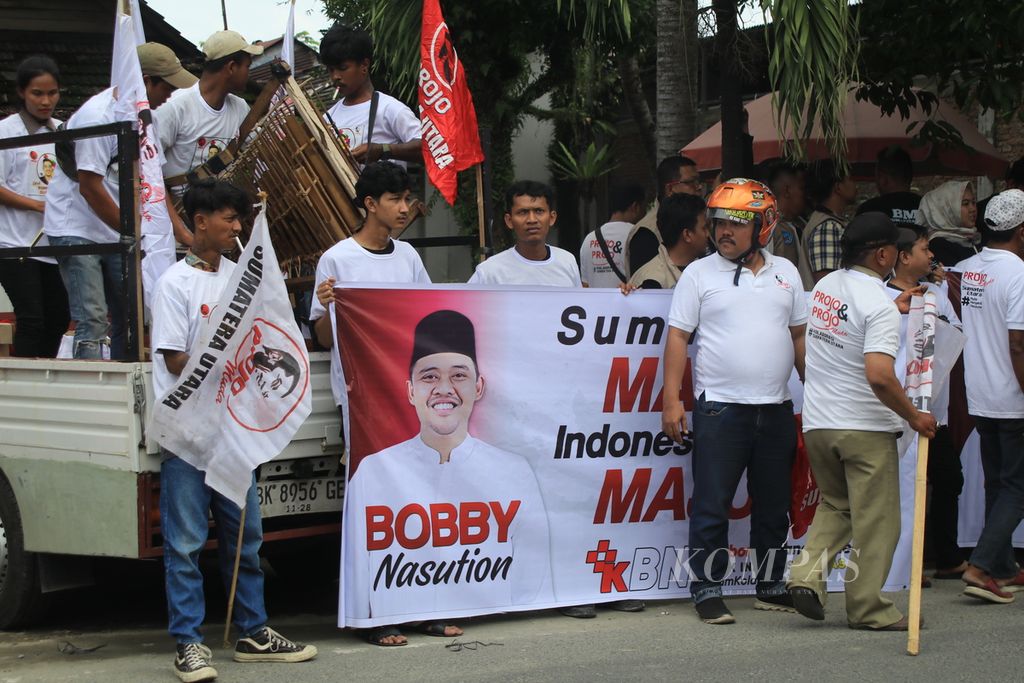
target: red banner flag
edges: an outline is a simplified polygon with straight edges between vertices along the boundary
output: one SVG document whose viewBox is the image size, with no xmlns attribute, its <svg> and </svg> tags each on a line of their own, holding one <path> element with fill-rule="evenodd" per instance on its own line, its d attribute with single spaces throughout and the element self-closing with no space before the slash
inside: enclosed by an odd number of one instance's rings
<svg viewBox="0 0 1024 683">
<path fill-rule="evenodd" d="M 424 0 L 421 42 L 421 69 L 419 75 L 419 109 L 421 124 L 424 161 L 430 180 L 441 193 L 449 204 L 454 204 L 457 192 L 457 173 L 483 161 L 475 110 L 462 68 L 440 9 L 439 0 Z"/>
</svg>

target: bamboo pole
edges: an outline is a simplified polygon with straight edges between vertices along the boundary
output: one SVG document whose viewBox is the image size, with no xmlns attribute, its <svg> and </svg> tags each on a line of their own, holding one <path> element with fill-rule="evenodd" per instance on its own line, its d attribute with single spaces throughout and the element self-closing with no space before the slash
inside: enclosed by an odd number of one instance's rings
<svg viewBox="0 0 1024 683">
<path fill-rule="evenodd" d="M 912 550 L 908 620 L 907 655 L 918 656 L 920 649 L 920 629 L 925 521 L 925 513 L 927 490 L 927 469 L 929 453 L 929 439 L 919 435 L 915 483 L 914 506 L 914 520 L 912 540 Z"/>
<path fill-rule="evenodd" d="M 478 228 L 480 252 L 479 260 L 482 262 L 487 259 L 486 248 L 485 215 L 484 206 L 483 173 L 482 174 L 483 164 L 481 163 L 476 165 L 475 169 L 476 187 L 476 198 L 478 214 Z"/>
<path fill-rule="evenodd" d="M 247 506 L 241 509 L 235 555 L 231 582 L 228 601 L 223 640 L 226 649 L 231 647 L 229 639 L 234 603 L 236 592 L 240 561 L 241 550 L 243 542 L 246 512 Z"/>
</svg>

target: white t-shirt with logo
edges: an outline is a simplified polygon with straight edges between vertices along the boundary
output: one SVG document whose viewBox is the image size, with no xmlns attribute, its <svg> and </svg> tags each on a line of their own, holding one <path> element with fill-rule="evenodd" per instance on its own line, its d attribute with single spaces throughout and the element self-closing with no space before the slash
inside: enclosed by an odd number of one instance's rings
<svg viewBox="0 0 1024 683">
<path fill-rule="evenodd" d="M 213 273 L 188 265 L 185 260 L 178 261 L 164 272 L 156 284 L 152 308 L 151 346 L 153 350 L 153 389 L 155 398 L 159 401 L 177 384 L 179 376 L 171 373 L 167 368 L 163 354 L 159 350 L 192 352 L 204 325 L 208 324 L 235 267 L 235 263 L 222 257 L 217 272 Z"/>
<path fill-rule="evenodd" d="M 431 280 L 423 265 L 422 260 L 413 247 L 405 242 L 393 240 L 389 243 L 395 247 L 390 253 L 378 253 L 365 249 L 353 238 L 344 239 L 323 253 L 318 262 L 315 279 L 316 286 L 331 276 L 337 286 L 347 283 L 409 283 L 430 284 Z M 332 346 L 331 378 L 332 392 L 338 405 L 347 406 L 347 391 L 337 343 Z M 314 321 L 324 316 L 327 311 L 314 294 L 311 305 L 310 320 Z"/>
<path fill-rule="evenodd" d="M 597 231 L 592 231 L 584 239 L 580 249 L 580 267 L 582 282 L 593 288 L 617 288 L 621 281 L 608 263 L 597 237 Z M 612 221 L 601 226 L 600 231 L 615 265 L 623 274 L 629 276 L 625 259 L 625 248 L 627 239 L 633 228 L 632 224 L 619 221 Z"/>
<path fill-rule="evenodd" d="M 548 246 L 549 254 L 545 260 L 536 261 L 525 258 L 513 247 L 499 253 L 478 264 L 475 271 L 468 281 L 468 284 L 497 285 L 528 285 L 570 287 L 582 287 L 580 271 L 572 254 L 558 247 Z"/>
<path fill-rule="evenodd" d="M 936 310 L 938 317 L 961 330 L 962 324 L 950 301 L 945 287 L 940 287 L 932 283 L 926 283 L 927 289 L 936 295 Z M 895 370 L 897 378 L 905 387 L 907 361 L 906 356 L 907 345 L 906 340 L 909 314 L 901 314 L 901 319 L 899 335 L 900 347 L 895 362 Z M 939 393 L 932 397 L 932 407 L 931 412 L 935 417 L 939 425 L 948 425 L 948 410 L 950 398 L 949 389 L 949 381 L 943 384 Z M 885 291 L 894 300 L 904 291 L 887 284 Z"/>
<path fill-rule="evenodd" d="M 688 265 L 674 289 L 668 320 L 670 325 L 691 334 L 697 329 L 700 340 L 694 362 L 694 395 L 699 396 L 704 392 L 706 400 L 754 405 L 777 404 L 789 399 L 788 382 L 793 370 L 795 351 L 790 328 L 807 323 L 807 307 L 799 273 L 791 262 L 762 250 L 765 263 L 755 275 L 748 267 L 742 269 L 738 285 L 733 285 L 737 265 L 717 253 Z"/>
<path fill-rule="evenodd" d="M 379 97 L 371 142 L 383 144 L 400 144 L 421 138 L 421 127 L 419 119 L 404 103 L 385 93 L 378 91 Z M 365 142 L 368 128 L 371 100 L 353 105 L 346 105 L 340 99 L 328 112 L 331 121 L 336 127 L 340 136 L 352 150 Z M 405 168 L 405 162 L 398 160 L 392 160 Z"/>
<path fill-rule="evenodd" d="M 962 318 L 967 339 L 964 352 L 966 385 L 969 413 L 974 416 L 1003 419 L 1024 419 L 1024 395 L 1013 371 L 1010 357 L 1008 330 L 1024 330 L 1024 262 L 1015 254 L 1005 250 L 985 247 L 980 253 L 959 263 L 956 268 L 961 271 Z"/>
<path fill-rule="evenodd" d="M 49 185 L 56 173 L 55 146 L 51 143 L 8 149 L 0 151 L 0 186 L 20 195 L 39 201 L 44 201 Z M 0 247 L 29 247 L 43 225 L 43 213 L 19 209 L 0 204 Z M 0 121 L 0 138 L 18 137 L 49 131 L 48 126 L 38 125 L 29 132 L 21 115 L 16 113 Z M 36 260 L 52 264 L 57 262 L 48 257 L 32 257 Z M 61 122 L 51 118 L 51 126 L 55 129 Z M 45 235 L 36 246 L 47 246 Z"/>
<path fill-rule="evenodd" d="M 841 269 L 830 273 L 817 283 L 811 292 L 809 318 L 806 339 L 806 376 L 802 417 L 804 432 L 819 429 L 850 430 L 877 432 L 899 432 L 902 428 L 902 420 L 876 397 L 866 378 L 864 356 L 868 353 L 883 353 L 896 359 L 900 345 L 900 314 L 893 300 L 886 292 L 881 278 L 853 269 Z"/>
<path fill-rule="evenodd" d="M 95 243 L 109 243 L 118 241 L 120 235 L 100 219 L 81 194 L 78 179 L 70 179 L 57 167 L 46 194 L 46 206 L 43 221 L 44 231 L 47 236 L 74 237 L 84 238 Z M 75 141 L 75 157 L 78 170 L 91 172 L 104 177 L 103 185 L 115 204 L 118 204 L 117 138 L 113 136 L 79 139 Z M 65 126 L 68 130 L 115 123 L 113 90 L 108 89 L 87 100 L 70 118 Z"/>
<path fill-rule="evenodd" d="M 160 142 L 165 158 L 163 173 L 166 178 L 185 174 L 212 158 L 226 147 L 237 136 L 241 125 L 249 111 L 249 105 L 241 98 L 229 93 L 221 110 L 214 109 L 201 97 L 198 83 L 190 87 L 176 91 L 167 102 L 154 112 Z"/>
</svg>

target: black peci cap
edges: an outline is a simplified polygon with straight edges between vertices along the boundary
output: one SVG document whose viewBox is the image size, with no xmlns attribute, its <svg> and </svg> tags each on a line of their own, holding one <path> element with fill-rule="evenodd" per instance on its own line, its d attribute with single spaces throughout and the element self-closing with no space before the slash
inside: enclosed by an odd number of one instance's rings
<svg viewBox="0 0 1024 683">
<path fill-rule="evenodd" d="M 452 352 L 466 355 L 476 363 L 475 342 L 475 332 L 472 322 L 464 314 L 451 310 L 439 310 L 425 316 L 417 325 L 414 332 L 413 349 L 410 364 L 410 371 L 417 361 L 432 354 Z"/>
<path fill-rule="evenodd" d="M 857 216 L 848 224 L 843 233 L 841 241 L 844 253 L 852 253 L 867 249 L 897 244 L 900 238 L 899 230 L 888 216 L 881 212 L 867 212 Z"/>
</svg>

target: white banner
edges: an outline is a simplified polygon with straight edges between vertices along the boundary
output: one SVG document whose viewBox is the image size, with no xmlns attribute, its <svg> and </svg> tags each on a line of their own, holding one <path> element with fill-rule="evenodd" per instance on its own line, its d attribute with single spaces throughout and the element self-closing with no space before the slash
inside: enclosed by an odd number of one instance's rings
<svg viewBox="0 0 1024 683">
<path fill-rule="evenodd" d="M 206 484 L 243 508 L 254 468 L 280 454 L 311 411 L 308 352 L 295 320 L 270 236 L 264 211 L 259 212 L 250 238 L 219 302 L 207 319 L 176 386 L 155 405 L 148 429 L 157 442 L 206 474 Z"/>
<path fill-rule="evenodd" d="M 118 0 L 118 11 L 115 23 L 111 83 L 115 90 L 117 120 L 134 122 L 139 135 L 139 207 L 143 250 L 142 271 L 144 298 L 148 309 L 156 281 L 175 260 L 175 244 L 165 199 L 166 194 L 162 169 L 162 156 L 136 49 L 146 39 L 140 32 L 141 20 L 138 15 L 138 2 L 132 1 L 134 18 L 121 10 L 122 1 Z"/>
<path fill-rule="evenodd" d="M 670 292 L 637 292 L 627 297 L 610 290 L 423 288 L 346 288 L 337 289 L 338 344 L 350 391 L 349 480 L 345 504 L 339 625 L 359 627 L 637 598 L 651 600 L 689 596 L 688 524 L 692 486 L 690 441 L 676 445 L 661 430 L 661 365 Z M 734 498 L 729 537 L 732 571 L 723 584 L 727 594 L 753 593 L 755 579 L 748 547 L 750 502 L 744 481 Z M 900 460 L 904 529 L 910 529 L 916 450 Z M 886 589 L 905 589 L 909 570 L 909 539 L 902 539 Z M 689 376 L 682 387 L 685 406 L 693 406 Z M 793 509 L 816 502 L 815 491 L 807 491 Z M 794 555 L 804 540 L 790 537 L 786 551 Z M 833 572 L 829 589 L 841 590 L 841 571 Z"/>
</svg>

